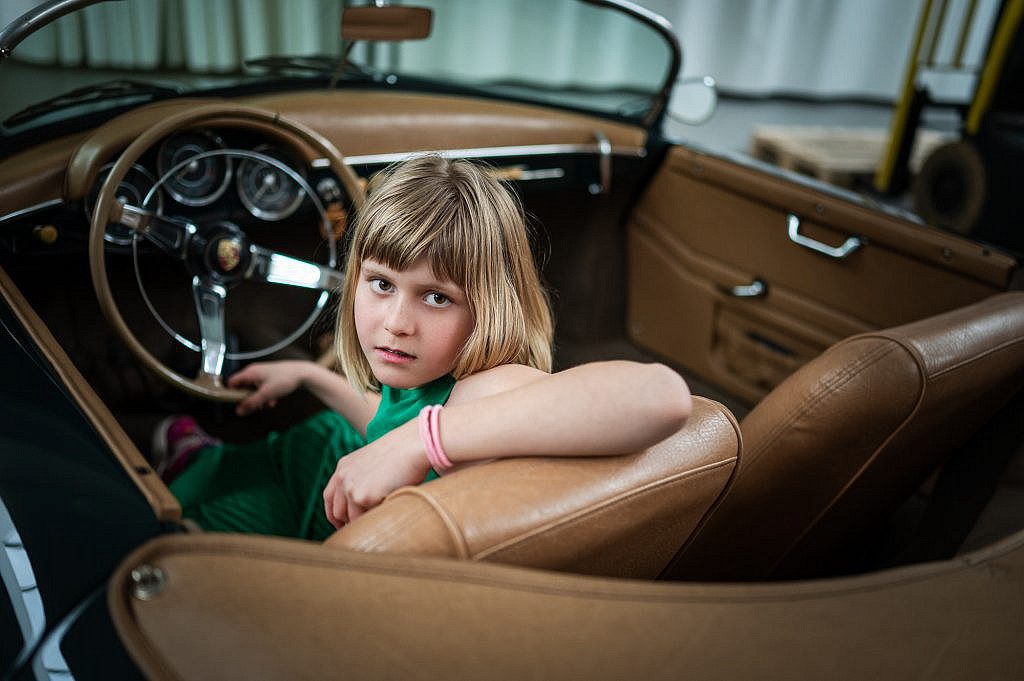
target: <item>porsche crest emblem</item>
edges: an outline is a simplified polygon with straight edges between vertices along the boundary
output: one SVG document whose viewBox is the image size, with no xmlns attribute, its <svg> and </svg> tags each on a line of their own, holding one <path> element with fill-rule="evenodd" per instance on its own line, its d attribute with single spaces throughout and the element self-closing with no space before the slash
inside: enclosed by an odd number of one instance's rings
<svg viewBox="0 0 1024 681">
<path fill-rule="evenodd" d="M 224 272 L 229 272 L 239 265 L 241 257 L 241 242 L 236 238 L 225 238 L 218 241 L 217 246 L 217 261 L 220 268 Z"/>
</svg>

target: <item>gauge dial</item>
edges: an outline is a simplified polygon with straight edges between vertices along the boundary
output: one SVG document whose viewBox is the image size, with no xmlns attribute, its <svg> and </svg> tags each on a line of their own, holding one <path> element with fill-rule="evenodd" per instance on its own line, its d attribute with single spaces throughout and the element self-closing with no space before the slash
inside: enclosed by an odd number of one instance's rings
<svg viewBox="0 0 1024 681">
<path fill-rule="evenodd" d="M 280 154 L 266 148 L 257 149 L 263 156 L 274 159 L 278 163 L 273 163 L 253 157 L 246 157 L 239 164 L 237 178 L 237 191 L 242 202 L 252 215 L 268 221 L 283 220 L 296 212 L 306 193 L 291 175 L 294 171 L 278 158 Z"/>
<path fill-rule="evenodd" d="M 175 200 L 182 204 L 190 206 L 203 206 L 211 203 L 221 196 L 230 182 L 232 171 L 231 164 L 219 138 L 207 131 L 189 131 L 173 135 L 160 146 L 157 162 L 161 183 Z"/>
<path fill-rule="evenodd" d="M 163 209 L 162 194 L 156 187 L 156 180 L 148 170 L 140 165 L 134 164 L 128 171 L 117 187 L 115 195 L 116 199 L 130 205 L 141 207 L 159 213 Z M 109 243 L 121 245 L 130 245 L 134 234 L 130 228 L 116 223 L 108 223 L 103 239 Z M 91 222 L 93 210 L 100 190 L 114 164 L 108 164 L 102 167 L 96 181 L 86 198 L 84 206 L 87 217 Z"/>
</svg>

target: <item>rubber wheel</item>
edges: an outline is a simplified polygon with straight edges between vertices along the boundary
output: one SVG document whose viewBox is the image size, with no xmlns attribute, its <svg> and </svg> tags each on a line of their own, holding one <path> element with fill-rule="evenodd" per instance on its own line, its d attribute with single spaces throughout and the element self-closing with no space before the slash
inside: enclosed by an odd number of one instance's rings
<svg viewBox="0 0 1024 681">
<path fill-rule="evenodd" d="M 982 156 L 970 141 L 959 141 L 941 146 L 929 155 L 915 181 L 913 192 L 913 209 L 928 224 L 952 230 L 965 235 L 970 234 L 976 226 L 985 204 L 987 193 L 986 188 L 987 174 Z"/>
</svg>

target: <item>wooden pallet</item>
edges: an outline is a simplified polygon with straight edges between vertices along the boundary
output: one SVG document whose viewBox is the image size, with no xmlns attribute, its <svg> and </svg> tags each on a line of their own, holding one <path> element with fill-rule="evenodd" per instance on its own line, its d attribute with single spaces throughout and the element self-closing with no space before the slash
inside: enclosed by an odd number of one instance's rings
<svg viewBox="0 0 1024 681">
<path fill-rule="evenodd" d="M 752 135 L 750 152 L 753 157 L 783 168 L 807 175 L 837 186 L 853 188 L 870 184 L 888 142 L 888 130 L 881 128 L 855 128 L 812 126 L 756 126 Z M 929 153 L 939 145 L 952 139 L 951 135 L 922 129 L 918 133 L 910 160 L 911 173 L 916 174 Z"/>
</svg>

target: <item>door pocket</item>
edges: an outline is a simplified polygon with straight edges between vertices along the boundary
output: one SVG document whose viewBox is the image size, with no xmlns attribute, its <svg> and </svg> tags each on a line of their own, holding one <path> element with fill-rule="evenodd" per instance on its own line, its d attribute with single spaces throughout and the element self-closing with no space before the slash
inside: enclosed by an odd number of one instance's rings
<svg viewBox="0 0 1024 681">
<path fill-rule="evenodd" d="M 798 336 L 793 331 L 781 325 L 767 324 L 760 318 L 756 320 L 740 311 L 719 305 L 714 318 L 711 353 L 711 364 L 719 371 L 745 386 L 753 393 L 764 393 L 772 389 L 799 367 L 822 352 L 824 348 L 821 344 Z"/>
</svg>

